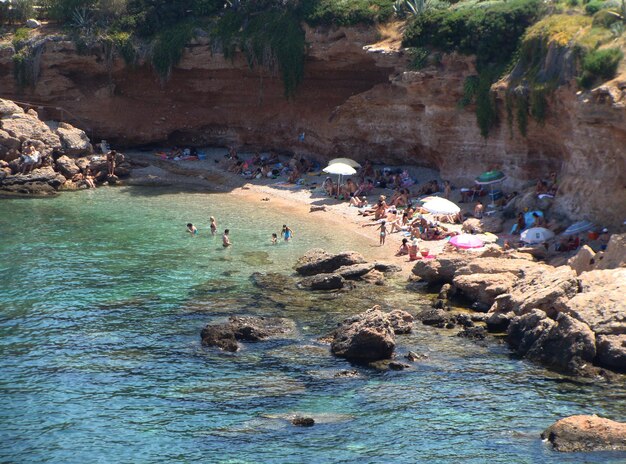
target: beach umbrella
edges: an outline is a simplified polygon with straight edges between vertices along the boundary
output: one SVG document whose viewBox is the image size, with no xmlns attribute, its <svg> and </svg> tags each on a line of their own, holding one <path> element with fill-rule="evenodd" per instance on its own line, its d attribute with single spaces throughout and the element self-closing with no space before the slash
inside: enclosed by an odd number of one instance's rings
<svg viewBox="0 0 626 464">
<path fill-rule="evenodd" d="M 561 235 L 574 235 L 586 232 L 593 229 L 595 226 L 594 224 L 588 221 L 579 221 L 569 226 Z"/>
<path fill-rule="evenodd" d="M 479 185 L 489 185 L 491 192 L 491 207 L 495 206 L 494 199 L 493 189 L 493 185 L 502 182 L 506 179 L 506 175 L 502 171 L 496 170 L 484 172 L 475 179 L 475 183 Z"/>
<path fill-rule="evenodd" d="M 423 208 L 432 214 L 441 215 L 445 215 L 456 214 L 460 212 L 460 208 L 454 203 L 444 198 L 436 197 L 428 201 L 423 204 Z"/>
<path fill-rule="evenodd" d="M 541 227 L 533 227 L 522 232 L 521 237 L 521 241 L 528 244 L 541 244 L 554 237 L 555 234 L 551 230 Z"/>
<path fill-rule="evenodd" d="M 345 164 L 354 168 L 360 168 L 361 166 L 358 162 L 349 158 L 335 158 L 337 159 L 330 160 L 327 165 L 330 165 L 340 163 Z"/>
<path fill-rule="evenodd" d="M 484 246 L 484 242 L 478 236 L 470 234 L 462 234 L 451 237 L 449 243 L 458 248 L 464 249 L 479 248 Z"/>
<path fill-rule="evenodd" d="M 357 171 L 352 167 L 343 163 L 333 163 L 335 164 L 330 164 L 322 170 L 329 174 L 333 174 L 338 175 L 338 185 L 340 185 L 342 176 L 347 175 L 354 175 Z"/>
</svg>

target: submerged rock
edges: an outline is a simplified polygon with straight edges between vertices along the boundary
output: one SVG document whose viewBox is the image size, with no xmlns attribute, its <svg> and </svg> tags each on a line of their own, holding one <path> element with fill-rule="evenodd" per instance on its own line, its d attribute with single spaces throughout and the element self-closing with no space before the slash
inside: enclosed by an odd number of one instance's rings
<svg viewBox="0 0 626 464">
<path fill-rule="evenodd" d="M 547 440 L 551 443 L 555 450 L 563 452 L 615 451 L 626 451 L 626 423 L 618 422 L 592 415 L 577 415 L 561 419 L 546 429 L 541 435 L 542 439 Z"/>
<path fill-rule="evenodd" d="M 395 348 L 395 338 L 393 328 L 388 316 L 376 306 L 362 314 L 346 319 L 335 332 L 331 344 L 331 352 L 337 356 L 357 361 L 367 362 L 390 358 Z"/>
<path fill-rule="evenodd" d="M 291 320 L 280 318 L 273 318 L 242 316 L 230 316 L 228 323 L 208 325 L 201 331 L 202 344 L 206 346 L 216 346 L 226 351 L 236 352 L 239 347 L 237 341 L 259 341 L 285 334 L 293 332 L 295 327 Z"/>
<path fill-rule="evenodd" d="M 292 419 L 291 423 L 296 426 L 305 427 L 309 427 L 314 425 L 315 424 L 315 420 L 313 418 L 309 417 L 297 417 L 293 419 Z"/>
<path fill-rule="evenodd" d="M 423 325 L 429 325 L 438 327 L 443 328 L 450 321 L 450 317 L 448 313 L 442 309 L 438 308 L 430 308 L 424 310 L 418 314 L 417 318 L 422 321 Z"/>
<path fill-rule="evenodd" d="M 392 310 L 388 315 L 391 324 L 393 328 L 395 334 L 407 334 L 412 332 L 414 319 L 412 315 L 406 311 L 400 310 Z"/>
</svg>

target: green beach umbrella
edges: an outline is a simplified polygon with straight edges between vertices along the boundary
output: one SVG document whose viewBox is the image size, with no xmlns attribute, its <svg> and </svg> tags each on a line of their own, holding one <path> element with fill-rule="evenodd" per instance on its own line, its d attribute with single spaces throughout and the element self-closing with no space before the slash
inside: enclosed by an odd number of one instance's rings
<svg viewBox="0 0 626 464">
<path fill-rule="evenodd" d="M 489 171 L 483 173 L 476 178 L 475 183 L 481 185 L 488 185 L 504 181 L 506 179 L 506 175 L 501 171 L 497 170 Z"/>
<path fill-rule="evenodd" d="M 506 175 L 502 171 L 498 170 L 491 170 L 483 173 L 475 179 L 475 183 L 479 185 L 490 185 L 491 193 L 491 207 L 495 206 L 494 201 L 493 188 L 493 184 L 502 182 L 506 179 Z"/>
</svg>

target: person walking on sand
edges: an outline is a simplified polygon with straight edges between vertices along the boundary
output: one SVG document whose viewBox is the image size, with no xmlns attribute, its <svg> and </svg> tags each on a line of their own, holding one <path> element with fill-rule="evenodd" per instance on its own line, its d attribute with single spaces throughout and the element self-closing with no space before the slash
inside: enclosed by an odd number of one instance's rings
<svg viewBox="0 0 626 464">
<path fill-rule="evenodd" d="M 223 239 L 223 247 L 226 247 L 224 248 L 231 246 L 232 243 L 230 242 L 229 235 L 229 229 L 225 229 L 222 239 Z"/>
<path fill-rule="evenodd" d="M 216 235 L 217 229 L 217 224 L 215 218 L 212 216 L 210 216 L 210 227 L 211 233 L 212 235 Z"/>
<path fill-rule="evenodd" d="M 187 232 L 188 232 L 193 236 L 197 235 L 198 234 L 198 230 L 197 229 L 192 223 L 188 223 L 187 226 Z"/>
<path fill-rule="evenodd" d="M 285 225 L 284 228 L 284 237 L 285 241 L 289 241 L 292 237 L 293 239 L 293 231 L 289 227 Z"/>
<path fill-rule="evenodd" d="M 385 243 L 385 239 L 387 234 L 386 221 L 383 220 L 380 224 L 380 226 L 378 229 L 380 232 L 380 236 L 379 243 L 382 247 Z"/>
</svg>

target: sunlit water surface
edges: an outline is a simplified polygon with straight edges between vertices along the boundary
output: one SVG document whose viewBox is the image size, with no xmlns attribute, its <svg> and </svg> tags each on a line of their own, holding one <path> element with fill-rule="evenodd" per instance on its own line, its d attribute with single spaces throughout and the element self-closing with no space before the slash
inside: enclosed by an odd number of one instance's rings
<svg viewBox="0 0 626 464">
<path fill-rule="evenodd" d="M 0 461 L 21 463 L 202 462 L 245 463 L 269 462 L 520 463 L 626 462 L 624 453 L 560 454 L 549 449 L 539 438 L 540 432 L 558 418 L 577 413 L 596 413 L 618 420 L 626 420 L 625 387 L 572 383 L 528 362 L 512 358 L 507 348 L 494 340 L 480 345 L 418 324 L 416 333 L 398 338 L 400 356 L 410 350 L 429 355 L 407 371 L 383 373 L 359 366 L 360 378 L 334 378 L 336 372 L 355 367 L 329 355 L 328 347 L 316 341 L 342 318 L 377 303 L 416 312 L 426 303 L 424 295 L 406 290 L 402 281 L 384 287 L 362 288 L 343 294 L 315 294 L 290 290 L 273 294 L 255 287 L 249 276 L 255 271 L 291 274 L 294 261 L 309 248 L 367 251 L 370 243 L 310 218 L 287 217 L 269 203 L 253 204 L 231 196 L 134 188 L 103 189 L 65 194 L 53 199 L 0 200 Z M 297 335 L 285 339 L 246 345 L 233 355 L 200 346 L 199 332 L 206 323 L 223 319 L 230 314 L 252 314 L 289 317 L 297 322 Z M 231 228 L 234 247 L 225 250 L 207 231 L 209 215 L 217 216 L 220 229 Z M 295 231 L 295 241 L 271 246 L 269 236 L 287 222 Z M 313 428 L 295 428 L 287 419 L 296 413 L 317 419 Z M 201 235 L 191 238 L 183 229 L 187 221 L 198 224 Z"/>
</svg>

